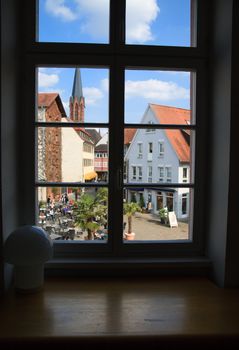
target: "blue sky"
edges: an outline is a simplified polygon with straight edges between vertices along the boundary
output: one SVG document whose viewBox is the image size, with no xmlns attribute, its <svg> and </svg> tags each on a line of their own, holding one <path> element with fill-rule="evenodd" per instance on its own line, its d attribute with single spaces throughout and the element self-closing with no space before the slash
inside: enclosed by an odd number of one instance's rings
<svg viewBox="0 0 239 350">
<path fill-rule="evenodd" d="M 39 0 L 39 41 L 52 42 L 69 42 L 108 43 L 108 34 L 109 0 Z M 126 42 L 132 44 L 171 45 L 190 46 L 190 0 L 127 0 L 126 27 Z M 186 108 L 190 108 L 190 74 L 185 72 L 151 71 L 127 70 L 125 74 L 125 122 L 139 122 L 146 108 L 148 103 L 153 103 Z M 108 122 L 109 71 L 105 69 L 81 68 L 83 91 L 86 100 L 85 121 L 90 122 Z M 59 92 L 67 113 L 68 113 L 69 99 L 71 94 L 74 74 L 74 68 L 39 68 L 38 91 L 45 92 Z"/>
<path fill-rule="evenodd" d="M 39 41 L 54 42 L 109 43 L 109 0 L 39 0 Z M 190 0 L 126 0 L 126 43 L 136 44 L 169 45 L 176 46 L 190 46 Z"/>
</svg>

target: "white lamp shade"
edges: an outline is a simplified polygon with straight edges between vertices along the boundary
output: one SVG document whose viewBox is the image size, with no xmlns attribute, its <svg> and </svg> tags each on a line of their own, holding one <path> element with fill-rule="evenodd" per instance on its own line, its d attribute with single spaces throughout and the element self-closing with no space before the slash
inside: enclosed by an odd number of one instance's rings
<svg viewBox="0 0 239 350">
<path fill-rule="evenodd" d="M 52 257 L 53 249 L 52 241 L 47 234 L 42 228 L 35 226 L 27 225 L 18 228 L 9 235 L 4 246 L 4 251 L 5 261 L 14 265 L 15 279 L 15 288 L 20 292 L 29 293 L 37 291 L 43 286 L 44 276 L 44 263 Z"/>
<path fill-rule="evenodd" d="M 5 261 L 11 264 L 18 266 L 22 266 L 42 264 L 48 260 L 52 257 L 52 240 L 48 236 L 46 232 L 42 228 L 35 226 L 27 225 L 18 228 L 9 235 L 5 243 L 4 247 L 4 251 Z"/>
</svg>

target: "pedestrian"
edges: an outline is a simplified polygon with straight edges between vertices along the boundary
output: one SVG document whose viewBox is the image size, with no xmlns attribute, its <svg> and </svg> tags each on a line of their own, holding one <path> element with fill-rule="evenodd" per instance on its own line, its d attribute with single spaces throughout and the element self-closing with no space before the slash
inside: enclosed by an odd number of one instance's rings
<svg viewBox="0 0 239 350">
<path fill-rule="evenodd" d="M 54 210 L 55 209 L 51 208 L 49 213 L 50 213 L 51 220 L 54 221 Z"/>
<path fill-rule="evenodd" d="M 68 204 L 69 199 L 67 193 L 65 193 L 64 200 L 65 204 Z"/>
<path fill-rule="evenodd" d="M 51 199 L 49 195 L 47 198 L 47 206 L 49 207 L 51 203 Z"/>
</svg>

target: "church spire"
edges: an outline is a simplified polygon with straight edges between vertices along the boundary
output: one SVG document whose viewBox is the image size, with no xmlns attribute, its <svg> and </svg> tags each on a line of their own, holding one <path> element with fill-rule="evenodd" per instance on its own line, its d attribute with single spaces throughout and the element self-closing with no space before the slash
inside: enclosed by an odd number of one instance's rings
<svg viewBox="0 0 239 350">
<path fill-rule="evenodd" d="M 76 67 L 75 72 L 73 85 L 72 92 L 72 97 L 77 97 L 79 101 L 83 96 L 82 85 L 80 69 Z"/>
<path fill-rule="evenodd" d="M 72 95 L 70 98 L 70 117 L 73 121 L 84 122 L 84 116 L 85 100 L 83 96 L 83 92 L 82 85 L 81 77 L 80 68 L 76 68 L 74 78 L 72 91 Z"/>
</svg>

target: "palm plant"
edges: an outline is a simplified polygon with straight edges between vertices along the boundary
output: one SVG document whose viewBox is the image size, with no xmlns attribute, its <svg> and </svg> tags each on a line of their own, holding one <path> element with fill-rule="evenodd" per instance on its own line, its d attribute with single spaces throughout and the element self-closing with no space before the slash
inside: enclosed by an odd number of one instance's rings
<svg viewBox="0 0 239 350">
<path fill-rule="evenodd" d="M 106 223 L 107 212 L 107 208 L 106 204 L 107 200 L 107 189 L 102 188 L 98 190 L 97 194 L 95 196 L 88 194 L 83 194 L 77 204 L 74 210 L 75 216 L 75 222 L 76 226 L 83 228 L 82 229 L 87 231 L 87 240 L 93 240 L 95 232 L 103 225 Z"/>
<path fill-rule="evenodd" d="M 124 208 L 123 206 L 124 211 L 124 215 L 126 215 L 128 219 L 128 234 L 132 233 L 132 219 L 136 212 L 141 212 L 141 208 L 140 207 L 137 203 L 133 202 L 128 202 L 130 203 L 124 203 Z"/>
</svg>

